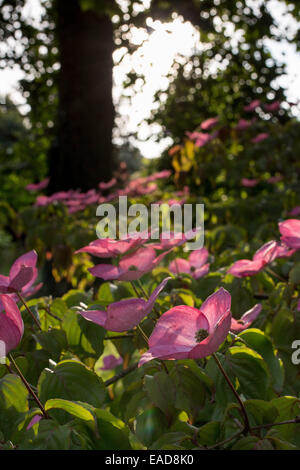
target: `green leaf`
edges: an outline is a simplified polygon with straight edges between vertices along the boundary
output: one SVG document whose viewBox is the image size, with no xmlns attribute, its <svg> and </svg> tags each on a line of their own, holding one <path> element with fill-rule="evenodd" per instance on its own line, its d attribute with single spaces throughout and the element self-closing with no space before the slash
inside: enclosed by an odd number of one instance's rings
<svg viewBox="0 0 300 470">
<path fill-rule="evenodd" d="M 149 397 L 150 401 L 156 406 L 170 419 L 175 413 L 174 400 L 175 402 L 175 384 L 172 380 L 171 377 L 164 372 L 159 372 L 152 376 L 148 375 L 145 376 L 145 388 Z"/>
<path fill-rule="evenodd" d="M 189 436 L 186 434 L 182 432 L 169 432 L 171 433 L 167 433 L 162 436 L 150 446 L 151 449 L 156 450 L 182 450 L 185 448 L 181 446 L 182 441 L 185 441 Z"/>
<path fill-rule="evenodd" d="M 197 434 L 197 442 L 205 446 L 208 446 L 213 445 L 217 442 L 221 440 L 221 423 L 217 421 L 212 421 L 208 423 L 207 423 L 199 428 L 199 430 Z"/>
<path fill-rule="evenodd" d="M 101 379 L 92 371 L 83 364 L 74 360 L 67 360 L 59 363 L 55 366 L 54 370 L 46 369 L 41 374 L 38 384 L 38 390 L 39 396 L 42 402 L 45 402 L 50 399 L 55 398 L 59 398 L 73 401 L 78 401 L 88 403 L 96 407 L 100 407 L 102 405 L 106 395 L 105 387 Z"/>
<path fill-rule="evenodd" d="M 128 437 L 129 431 L 125 425 L 125 423 L 110 413 L 109 411 L 101 409 L 96 409 L 95 412 L 97 423 L 97 433 L 99 437 L 95 436 L 94 441 L 95 449 L 100 450 L 130 450 L 131 448 Z"/>
<path fill-rule="evenodd" d="M 61 425 L 57 424 L 54 420 L 41 420 L 37 425 L 32 428 L 25 434 L 24 439 L 20 444 L 19 447 L 22 450 L 69 450 L 71 447 L 71 430 L 68 425 Z"/>
<path fill-rule="evenodd" d="M 272 399 L 271 403 L 277 410 L 279 414 L 276 420 L 276 422 L 291 420 L 299 416 L 300 416 L 300 399 L 295 397 L 288 396 Z M 285 424 L 287 425 L 282 425 L 272 428 L 277 430 L 277 436 L 286 441 L 291 442 L 299 447 L 300 447 L 300 443 L 299 424 Z"/>
<path fill-rule="evenodd" d="M 68 291 L 62 298 L 62 299 L 66 304 L 68 308 L 80 305 L 80 302 L 87 304 L 90 302 L 90 296 L 86 293 L 83 292 L 79 290 L 71 289 L 73 290 Z"/>
<path fill-rule="evenodd" d="M 54 409 L 61 409 L 74 416 L 85 421 L 95 422 L 94 416 L 90 409 L 88 409 L 85 403 L 78 402 L 55 398 L 57 399 L 49 399 L 45 404 L 45 410 L 48 411 Z"/>
<path fill-rule="evenodd" d="M 196 369 L 176 362 L 171 370 L 170 375 L 175 385 L 176 396 L 174 405 L 177 409 L 186 411 L 196 418 L 198 413 L 204 405 L 206 397 L 206 384 L 202 377 L 202 373 L 198 373 Z"/>
<path fill-rule="evenodd" d="M 274 448 L 271 443 L 268 439 L 261 439 L 257 437 L 253 436 L 248 436 L 239 440 L 232 448 L 232 450 L 273 450 Z"/>
<path fill-rule="evenodd" d="M 270 375 L 265 362 L 264 361 L 261 356 L 252 350 L 246 347 L 241 347 L 233 346 L 227 352 L 226 357 L 229 362 L 228 366 L 238 381 L 239 385 L 238 389 L 240 393 L 243 393 L 246 398 L 268 399 L 270 395 L 269 387 L 270 385 Z"/>
<path fill-rule="evenodd" d="M 37 341 L 42 347 L 45 350 L 49 352 L 52 356 L 54 360 L 59 360 L 62 350 L 67 348 L 67 341 L 65 332 L 62 330 L 53 328 L 48 331 L 40 331 L 34 334 Z"/>
<path fill-rule="evenodd" d="M 24 415 L 28 410 L 28 392 L 26 388 L 19 377 L 15 375 L 7 375 L 0 379 L 0 413 L 1 417 L 0 424 L 0 430 L 3 434 L 6 440 L 11 439 L 17 427 L 18 423 L 22 421 Z"/>
<path fill-rule="evenodd" d="M 271 374 L 272 380 L 273 385 L 276 392 L 280 393 L 282 389 L 284 380 L 284 370 L 282 362 L 277 356 L 273 345 L 271 340 L 265 333 L 260 330 L 256 329 L 248 329 L 245 331 L 240 333 L 239 335 L 246 343 L 249 346 L 262 356 L 268 367 Z"/>
<path fill-rule="evenodd" d="M 103 340 L 106 333 L 106 330 L 100 326 L 86 320 L 80 315 L 70 310 L 65 316 L 62 325 L 62 327 L 65 332 L 70 349 L 81 358 L 92 357 L 97 359 L 102 354 L 104 346 L 103 345 Z"/>
<path fill-rule="evenodd" d="M 296 263 L 295 264 L 291 270 L 289 274 L 289 282 L 293 284 L 298 285 L 300 282 L 300 262 Z"/>
<path fill-rule="evenodd" d="M 244 403 L 247 412 L 250 419 L 250 425 L 254 426 L 255 425 L 259 425 L 273 423 L 279 415 L 278 411 L 274 405 L 270 402 L 265 401 L 256 399 L 246 400 Z M 253 422 L 251 422 L 251 417 L 253 418 Z"/>
<path fill-rule="evenodd" d="M 148 447 L 162 435 L 167 429 L 167 421 L 165 416 L 159 408 L 154 407 L 144 411 L 144 412 L 137 417 L 136 422 L 136 434 L 139 440 Z"/>
</svg>

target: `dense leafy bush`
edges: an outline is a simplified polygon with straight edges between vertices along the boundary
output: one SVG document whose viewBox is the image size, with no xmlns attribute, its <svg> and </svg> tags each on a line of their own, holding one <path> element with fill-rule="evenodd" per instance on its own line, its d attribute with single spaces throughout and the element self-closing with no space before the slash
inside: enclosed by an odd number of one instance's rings
<svg viewBox="0 0 300 470">
<path fill-rule="evenodd" d="M 0 439 L 2 448 L 33 449 L 299 449 L 300 384 L 299 379 L 300 309 L 299 302 L 300 270 L 300 197 L 298 185 L 298 123 L 291 122 L 283 125 L 258 122 L 241 131 L 216 123 L 214 140 L 199 147 L 199 129 L 180 146 L 170 151 L 173 162 L 175 186 L 169 172 L 137 177 L 128 182 L 114 180 L 84 194 L 74 191 L 47 196 L 39 195 L 35 203 L 17 214 L 7 204 L 1 212 L 0 227 L 3 236 L 3 251 L 9 226 L 11 240 L 17 240 L 17 252 L 6 249 L 0 277 L 0 337 L 9 352 L 6 362 L 0 365 Z M 99 202 L 110 202 L 118 207 L 118 196 L 127 195 L 129 203 L 182 202 L 205 203 L 205 248 L 186 253 L 184 241 L 140 239 L 129 238 L 124 241 L 95 240 L 96 217 L 95 208 Z M 257 134 L 266 134 L 260 142 L 252 141 Z"/>
</svg>

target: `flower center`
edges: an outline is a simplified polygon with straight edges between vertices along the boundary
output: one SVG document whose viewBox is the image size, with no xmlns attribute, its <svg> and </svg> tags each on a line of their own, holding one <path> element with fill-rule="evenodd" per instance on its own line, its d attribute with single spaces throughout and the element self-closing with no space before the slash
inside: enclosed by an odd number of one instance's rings
<svg viewBox="0 0 300 470">
<path fill-rule="evenodd" d="M 208 332 L 206 332 L 208 331 L 204 329 L 200 329 L 196 332 L 195 337 L 196 342 L 201 342 L 209 336 Z"/>
</svg>

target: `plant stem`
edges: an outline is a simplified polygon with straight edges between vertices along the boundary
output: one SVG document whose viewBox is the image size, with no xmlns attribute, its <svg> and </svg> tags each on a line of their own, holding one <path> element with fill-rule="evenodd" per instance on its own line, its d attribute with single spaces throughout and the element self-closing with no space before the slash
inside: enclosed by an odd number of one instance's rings
<svg viewBox="0 0 300 470">
<path fill-rule="evenodd" d="M 137 368 L 138 364 L 137 362 L 126 369 L 120 372 L 120 373 L 104 382 L 105 386 L 108 386 L 116 382 L 131 372 Z"/>
<path fill-rule="evenodd" d="M 141 325 L 137 325 L 137 329 L 139 330 L 143 337 L 143 338 L 147 344 L 148 347 L 148 343 L 149 339 L 145 333 L 140 326 Z"/>
<path fill-rule="evenodd" d="M 41 329 L 41 325 L 40 324 L 33 313 L 31 311 L 27 305 L 23 298 L 19 292 L 17 292 L 17 296 L 24 306 L 26 310 L 32 318 L 38 327 L 40 329 Z"/>
<path fill-rule="evenodd" d="M 44 407 L 35 393 L 25 378 L 22 373 L 11 354 L 9 352 L 8 356 L 10 360 L 17 372 L 19 376 L 26 388 L 37 404 L 41 411 L 45 419 L 49 419 L 49 416 Z"/>
<path fill-rule="evenodd" d="M 147 301 L 148 299 L 149 301 L 149 296 L 145 290 L 140 280 L 141 279 L 137 280 L 139 286 L 143 294 Z M 154 304 L 153 309 L 156 315 L 157 319 L 161 318 L 160 317 L 160 314 Z"/>
<path fill-rule="evenodd" d="M 211 450 L 213 449 L 221 446 L 240 436 L 243 432 L 243 430 L 240 430 L 228 438 L 213 445 L 205 448 L 207 449 L 205 450 Z"/>
<path fill-rule="evenodd" d="M 149 295 L 146 292 L 139 278 L 137 281 L 140 288 L 144 296 L 147 300 L 149 299 Z"/>
<path fill-rule="evenodd" d="M 300 416 L 297 417 L 293 419 L 275 423 L 271 423 L 255 426 L 250 429 L 252 430 L 258 430 L 266 428 L 269 428 L 274 426 L 290 424 L 300 424 Z"/>
<path fill-rule="evenodd" d="M 300 424 L 300 416 L 297 417 L 293 419 L 280 422 L 276 423 L 270 423 L 256 426 L 249 428 L 249 431 L 257 431 L 263 429 L 269 428 L 280 425 L 293 424 Z M 240 436 L 244 431 L 245 430 L 241 430 L 234 434 L 228 438 L 213 445 L 206 448 L 206 450 L 210 450 L 221 446 Z"/>
<path fill-rule="evenodd" d="M 131 333 L 129 333 L 124 335 L 120 335 L 108 336 L 104 337 L 104 340 L 108 340 L 121 339 L 125 339 L 129 337 L 133 337 L 134 335 Z"/>
<path fill-rule="evenodd" d="M 131 285 L 132 286 L 135 293 L 138 298 L 140 298 L 140 294 L 137 289 L 133 281 L 130 281 Z"/>
<path fill-rule="evenodd" d="M 227 383 L 231 389 L 235 396 L 240 406 L 241 412 L 243 416 L 244 422 L 244 428 L 243 432 L 246 433 L 250 430 L 250 428 L 248 416 L 244 405 L 239 395 L 235 389 L 221 363 L 217 357 L 215 353 L 212 354 L 212 355 L 217 364 Z"/>
<path fill-rule="evenodd" d="M 282 282 L 286 283 L 288 281 L 282 277 L 275 272 L 270 268 L 268 268 L 270 267 L 266 268 L 266 271 L 270 274 L 274 276 L 276 278 Z"/>
<path fill-rule="evenodd" d="M 48 307 L 41 306 L 43 307 L 40 307 L 40 309 L 44 310 L 49 315 L 60 322 L 62 322 L 62 319 L 57 316 L 51 312 L 49 305 Z"/>
</svg>

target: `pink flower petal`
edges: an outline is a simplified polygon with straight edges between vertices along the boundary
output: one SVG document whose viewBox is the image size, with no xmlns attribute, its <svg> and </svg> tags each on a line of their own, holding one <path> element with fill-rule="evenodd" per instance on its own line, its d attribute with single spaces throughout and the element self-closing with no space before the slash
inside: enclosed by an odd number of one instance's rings
<svg viewBox="0 0 300 470">
<path fill-rule="evenodd" d="M 216 125 L 218 123 L 219 119 L 218 117 L 213 117 L 215 118 L 210 118 L 206 120 L 203 122 L 202 123 L 200 127 L 204 130 L 206 130 L 210 129 Z"/>
<path fill-rule="evenodd" d="M 165 287 L 167 283 L 171 278 L 172 277 L 167 277 L 157 286 L 150 296 L 146 304 L 146 315 L 151 312 L 155 303 L 155 302 L 159 295 Z"/>
<path fill-rule="evenodd" d="M 108 355 L 103 358 L 103 367 L 100 368 L 100 370 L 109 370 L 113 369 L 119 365 L 120 365 L 124 362 L 123 361 L 122 357 L 118 357 L 118 358 L 113 355 Z"/>
<path fill-rule="evenodd" d="M 248 112 L 254 111 L 260 104 L 260 100 L 256 99 L 258 100 L 253 100 L 250 104 L 244 107 L 244 110 Z"/>
<path fill-rule="evenodd" d="M 14 290 L 21 290 L 29 288 L 35 281 L 37 277 L 38 273 L 36 266 L 37 260 L 37 254 L 34 249 L 16 259 L 11 267 L 9 275 L 10 281 L 10 287 Z"/>
<path fill-rule="evenodd" d="M 192 277 L 193 275 L 194 279 L 199 279 L 205 276 L 209 273 L 210 268 L 210 264 L 206 264 L 199 268 L 196 268 L 194 272 L 192 272 Z"/>
<path fill-rule="evenodd" d="M 191 266 L 197 268 L 201 268 L 206 262 L 209 256 L 209 252 L 208 251 L 205 247 L 201 248 L 202 249 L 192 251 L 188 259 Z"/>
<path fill-rule="evenodd" d="M 191 274 L 191 267 L 189 261 L 185 259 L 181 258 L 176 258 L 170 263 L 169 268 L 170 271 L 175 274 L 186 273 Z"/>
<path fill-rule="evenodd" d="M 243 260 L 239 260 L 233 264 L 227 272 L 239 278 L 255 275 L 256 274 L 263 269 L 264 265 L 262 261 L 260 260 L 254 261 L 246 259 L 241 259 Z"/>
<path fill-rule="evenodd" d="M 124 271 L 128 271 L 133 268 L 139 271 L 149 271 L 156 257 L 156 253 L 154 249 L 146 247 L 147 248 L 141 248 L 129 255 L 124 256 L 120 261 L 119 266 Z"/>
<path fill-rule="evenodd" d="M 262 141 L 267 139 L 269 136 L 269 134 L 267 133 L 261 133 L 259 134 L 255 137 L 251 139 L 251 142 L 254 143 L 258 143 Z"/>
<path fill-rule="evenodd" d="M 259 182 L 260 181 L 256 179 L 252 179 L 242 178 L 241 183 L 244 187 L 255 187 Z"/>
<path fill-rule="evenodd" d="M 240 119 L 238 123 L 235 127 L 235 129 L 240 130 L 245 130 L 251 126 L 251 122 L 248 121 L 244 119 Z"/>
<path fill-rule="evenodd" d="M 192 347 L 197 344 L 195 336 L 197 331 L 200 329 L 208 330 L 209 326 L 208 322 L 204 315 L 196 309 L 188 306 L 179 306 L 171 309 L 167 312 L 159 319 L 153 332 L 149 339 L 149 350 L 146 354 L 149 361 L 153 358 L 149 355 L 166 359 L 188 358 L 188 354 Z M 145 363 L 145 357 L 143 356 L 140 364 Z"/>
<path fill-rule="evenodd" d="M 253 261 L 261 260 L 264 264 L 270 263 L 271 262 L 275 259 L 277 250 L 278 248 L 278 244 L 276 241 L 272 240 L 263 245 L 259 250 L 257 250 L 253 257 Z"/>
<path fill-rule="evenodd" d="M 40 421 L 43 417 L 42 416 L 38 414 L 39 415 L 35 415 L 31 420 L 27 426 L 26 429 L 27 430 L 31 429 L 34 425 L 35 424 Z"/>
<path fill-rule="evenodd" d="M 9 284 L 9 278 L 8 276 L 0 275 L 0 293 L 1 293 L 5 294 L 9 292 L 8 288 Z"/>
<path fill-rule="evenodd" d="M 189 355 L 189 358 L 196 359 L 208 356 L 217 351 L 219 347 L 225 340 L 229 332 L 231 323 L 231 315 L 230 310 L 226 310 L 220 318 L 220 320 L 208 337 L 192 349 Z"/>
<path fill-rule="evenodd" d="M 300 206 L 297 206 L 293 208 L 289 213 L 290 216 L 299 216 L 300 214 Z"/>
<path fill-rule="evenodd" d="M 50 180 L 48 177 L 40 182 L 35 184 L 33 183 L 26 186 L 25 189 L 27 189 L 29 191 L 36 191 L 44 189 L 48 186 Z"/>
<path fill-rule="evenodd" d="M 231 297 L 227 290 L 220 288 L 219 290 L 208 297 L 203 303 L 200 308 L 200 312 L 204 314 L 208 321 L 210 329 L 209 330 L 210 334 L 214 330 L 216 326 L 223 316 L 228 314 L 230 312 L 231 302 Z"/>
<path fill-rule="evenodd" d="M 279 230 L 282 236 L 281 237 L 282 242 L 286 244 L 287 246 L 291 248 L 300 249 L 300 220 L 296 219 L 289 219 L 285 221 L 280 223 L 279 224 Z"/>
<path fill-rule="evenodd" d="M 13 349 L 15 349 L 21 340 L 24 332 L 24 326 L 22 318 L 19 310 L 16 304 L 9 295 L 0 295 L 0 300 L 2 305 L 4 309 L 4 313 L 0 313 L 0 339 L 5 343 L 6 347 L 6 353 L 10 352 Z"/>
<path fill-rule="evenodd" d="M 101 278 L 105 280 L 113 280 L 118 279 L 121 273 L 120 269 L 116 266 L 109 264 L 99 264 L 91 268 L 88 269 L 89 271 L 93 276 Z"/>
<path fill-rule="evenodd" d="M 107 330 L 118 332 L 122 332 L 130 330 L 140 323 L 145 316 L 146 306 L 146 301 L 143 299 L 126 299 L 118 302 L 113 303 L 108 306 L 107 311 L 107 319 L 104 326 Z"/>
<path fill-rule="evenodd" d="M 273 112 L 278 111 L 280 107 L 280 102 L 278 101 L 274 101 L 274 102 L 267 104 L 266 104 L 263 106 L 266 111 Z"/>
<path fill-rule="evenodd" d="M 19 271 L 16 275 L 15 277 L 10 280 L 9 290 L 12 292 L 17 291 L 21 292 L 22 288 L 30 283 L 33 277 L 33 269 L 30 267 L 25 266 L 21 266 Z"/>
<path fill-rule="evenodd" d="M 240 320 L 235 320 L 237 319 L 232 318 L 231 323 L 230 330 L 237 332 L 243 331 L 244 330 L 250 326 L 255 320 L 258 316 L 261 311 L 262 307 L 262 305 L 261 304 L 257 304 L 249 310 L 244 314 L 243 315 Z"/>
<path fill-rule="evenodd" d="M 106 311 L 96 310 L 91 310 L 87 311 L 81 310 L 76 312 L 87 320 L 104 327 L 107 319 L 107 313 Z"/>
</svg>

